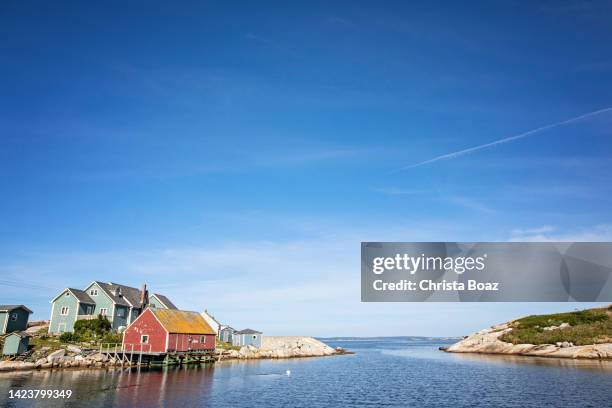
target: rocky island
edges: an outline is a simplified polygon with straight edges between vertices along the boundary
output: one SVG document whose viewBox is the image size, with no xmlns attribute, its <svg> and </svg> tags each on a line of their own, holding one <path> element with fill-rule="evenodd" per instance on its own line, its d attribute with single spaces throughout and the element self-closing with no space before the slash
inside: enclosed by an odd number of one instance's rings
<svg viewBox="0 0 612 408">
<path fill-rule="evenodd" d="M 470 335 L 443 350 L 454 353 L 474 353 L 515 355 L 562 358 L 612 359 L 612 305 L 606 308 L 601 308 L 547 315 L 530 316 L 493 326 Z"/>
<path fill-rule="evenodd" d="M 318 357 L 342 354 L 348 354 L 343 348 L 333 348 L 318 340 L 312 337 L 288 336 L 265 336 L 260 349 L 252 346 L 244 346 L 238 349 L 235 348 L 231 349 L 218 348 L 217 353 L 220 360 L 233 359 L 254 359 L 287 358 L 312 357 Z"/>
</svg>

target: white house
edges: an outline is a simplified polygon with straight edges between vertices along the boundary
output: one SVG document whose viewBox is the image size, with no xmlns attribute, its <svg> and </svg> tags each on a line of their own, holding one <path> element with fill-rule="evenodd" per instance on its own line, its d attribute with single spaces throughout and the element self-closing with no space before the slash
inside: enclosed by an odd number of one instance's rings
<svg viewBox="0 0 612 408">
<path fill-rule="evenodd" d="M 216 337 L 217 335 L 218 337 L 221 325 L 216 319 L 215 319 L 213 315 L 208 312 L 208 310 L 204 310 L 201 314 L 204 319 L 208 325 L 212 328 L 215 333 Z"/>
</svg>

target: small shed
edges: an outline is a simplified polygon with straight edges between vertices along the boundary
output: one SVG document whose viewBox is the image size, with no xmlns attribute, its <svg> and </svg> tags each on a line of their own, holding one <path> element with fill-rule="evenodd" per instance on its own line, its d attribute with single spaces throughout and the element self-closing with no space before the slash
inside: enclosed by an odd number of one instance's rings
<svg viewBox="0 0 612 408">
<path fill-rule="evenodd" d="M 251 345 L 255 347 L 260 348 L 262 343 L 262 337 L 263 333 L 252 329 L 244 329 L 244 330 L 233 332 L 232 344 L 235 346 L 244 346 Z"/>
<path fill-rule="evenodd" d="M 13 332 L 4 337 L 3 355 L 18 355 L 24 353 L 28 350 L 29 344 L 30 335 L 25 332 Z"/>
<path fill-rule="evenodd" d="M 222 342 L 228 343 L 232 343 L 233 338 L 233 334 L 237 331 L 235 329 L 230 326 L 224 325 L 225 326 L 221 326 L 221 328 L 219 332 L 219 340 Z"/>
<path fill-rule="evenodd" d="M 199 313 L 172 309 L 148 308 L 126 328 L 123 338 L 123 346 L 125 351 L 140 351 L 150 353 L 184 352 L 195 351 L 202 352 L 215 350 L 216 334 Z"/>
<path fill-rule="evenodd" d="M 26 330 L 29 317 L 29 315 L 33 313 L 30 309 L 23 305 L 0 305 L 0 334 L 10 333 L 16 331 L 22 331 Z"/>
</svg>

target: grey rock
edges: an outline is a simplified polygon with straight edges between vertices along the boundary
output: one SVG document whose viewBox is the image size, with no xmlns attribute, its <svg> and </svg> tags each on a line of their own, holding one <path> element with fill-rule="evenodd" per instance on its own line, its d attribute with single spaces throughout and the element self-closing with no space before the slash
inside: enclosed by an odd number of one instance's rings
<svg viewBox="0 0 612 408">
<path fill-rule="evenodd" d="M 106 355 L 105 354 L 97 353 L 87 357 L 89 359 L 95 362 L 106 362 L 108 359 Z"/>
<path fill-rule="evenodd" d="M 47 363 L 47 358 L 41 358 L 37 360 L 36 359 L 35 366 L 39 367 L 46 363 Z"/>
<path fill-rule="evenodd" d="M 66 350 L 65 349 L 61 349 L 52 353 L 47 356 L 47 361 L 50 363 L 57 363 L 61 361 L 65 355 Z"/>
<path fill-rule="evenodd" d="M 0 371 L 10 371 L 23 370 L 32 369 L 36 368 L 35 363 L 30 362 L 14 361 L 4 361 L 0 362 Z"/>
<path fill-rule="evenodd" d="M 67 349 L 68 352 L 79 354 L 82 352 L 81 348 L 77 346 L 73 345 L 68 345 L 66 349 Z"/>
</svg>

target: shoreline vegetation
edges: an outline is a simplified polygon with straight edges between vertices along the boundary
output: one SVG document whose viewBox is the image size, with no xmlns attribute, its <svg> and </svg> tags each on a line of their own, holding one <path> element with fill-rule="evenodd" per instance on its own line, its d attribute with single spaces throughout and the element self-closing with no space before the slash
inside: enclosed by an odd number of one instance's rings
<svg viewBox="0 0 612 408">
<path fill-rule="evenodd" d="M 612 360 L 612 305 L 606 307 L 556 314 L 528 316 L 490 327 L 470 335 L 450 346 L 441 348 L 445 352 L 458 353 L 498 354 L 561 358 Z"/>
<path fill-rule="evenodd" d="M 68 342 L 64 341 L 69 336 L 50 336 L 46 334 L 48 327 L 44 324 L 28 328 L 28 332 L 32 335 L 31 348 L 26 354 L 13 359 L 0 361 L 0 372 L 47 369 L 80 369 L 126 367 L 135 366 L 115 358 L 111 354 L 100 352 L 100 345 L 93 341 L 77 342 Z M 316 357 L 353 354 L 341 348 L 333 348 L 315 338 L 303 336 L 264 336 L 261 349 L 251 346 L 237 347 L 227 343 L 218 342 L 214 356 L 214 361 L 269 359 Z"/>
</svg>

